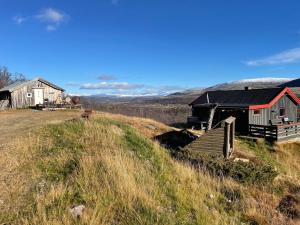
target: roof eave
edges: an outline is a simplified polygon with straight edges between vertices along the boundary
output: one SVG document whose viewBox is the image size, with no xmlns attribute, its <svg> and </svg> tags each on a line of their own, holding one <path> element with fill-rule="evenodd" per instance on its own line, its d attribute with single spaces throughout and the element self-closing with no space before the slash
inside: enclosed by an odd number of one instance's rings
<svg viewBox="0 0 300 225">
<path fill-rule="evenodd" d="M 60 90 L 64 92 L 66 90 L 48 81 L 43 79 L 44 78 L 37 78 L 33 80 L 37 80 L 46 84 L 50 86 L 55 89 Z"/>
<path fill-rule="evenodd" d="M 297 105 L 300 105 L 300 100 L 296 95 L 290 88 L 286 87 L 277 95 L 277 96 L 268 103 L 267 104 L 255 105 L 251 105 L 250 104 L 249 109 L 255 110 L 256 109 L 260 109 L 269 108 L 273 106 L 279 99 L 287 93 L 288 93 L 291 98 L 295 101 Z"/>
</svg>

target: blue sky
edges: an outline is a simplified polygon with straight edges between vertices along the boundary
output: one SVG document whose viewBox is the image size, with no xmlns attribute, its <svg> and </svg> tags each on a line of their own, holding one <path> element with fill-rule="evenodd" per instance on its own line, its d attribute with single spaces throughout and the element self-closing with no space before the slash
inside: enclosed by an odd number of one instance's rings
<svg viewBox="0 0 300 225">
<path fill-rule="evenodd" d="M 209 86 L 217 83 L 242 79 L 264 77 L 288 77 L 297 78 L 300 71 L 300 2 L 295 0 L 247 0 L 177 0 L 96 0 L 92 1 L 66 0 L 0 0 L 1 11 L 0 16 L 0 66 L 7 66 L 12 72 L 22 72 L 29 78 L 40 76 L 63 87 L 70 93 L 92 94 L 101 93 L 121 95 L 139 95 L 164 94 L 188 88 Z"/>
</svg>

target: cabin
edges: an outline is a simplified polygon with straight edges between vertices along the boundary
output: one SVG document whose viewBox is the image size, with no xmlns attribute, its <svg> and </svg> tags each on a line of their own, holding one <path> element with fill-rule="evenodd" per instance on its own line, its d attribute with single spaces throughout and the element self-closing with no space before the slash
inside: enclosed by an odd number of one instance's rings
<svg viewBox="0 0 300 225">
<path fill-rule="evenodd" d="M 247 135 L 268 138 L 274 140 L 278 140 L 292 138 L 300 135 L 300 119 L 297 110 L 300 104 L 300 99 L 296 96 L 292 90 L 287 87 L 281 88 L 251 89 L 247 87 L 243 90 L 213 91 L 209 91 L 203 94 L 191 103 L 192 111 L 192 115 L 188 119 L 188 123 L 193 126 L 208 130 L 218 126 L 221 121 L 231 116 L 236 118 L 236 133 L 240 135 Z"/>
<path fill-rule="evenodd" d="M 23 108 L 47 104 L 60 104 L 62 99 L 63 92 L 66 90 L 52 83 L 41 78 L 36 78 L 28 81 L 23 81 L 17 82 L 0 89 L 0 108 Z"/>
</svg>

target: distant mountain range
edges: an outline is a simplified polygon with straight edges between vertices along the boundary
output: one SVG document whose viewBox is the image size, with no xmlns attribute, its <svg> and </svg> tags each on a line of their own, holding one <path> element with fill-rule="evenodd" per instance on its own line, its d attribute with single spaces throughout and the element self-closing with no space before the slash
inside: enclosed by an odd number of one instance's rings
<svg viewBox="0 0 300 225">
<path fill-rule="evenodd" d="M 159 101 L 165 102 L 170 102 L 175 103 L 173 102 L 184 103 L 189 103 L 203 93 L 207 91 L 226 90 L 241 90 L 247 87 L 254 89 L 265 88 L 270 88 L 277 87 L 281 85 L 283 86 L 287 86 L 291 84 L 294 80 L 290 78 L 277 78 L 267 77 L 265 78 L 245 79 L 236 81 L 223 83 L 212 86 L 207 88 L 199 89 L 195 89 L 187 90 L 183 92 L 177 92 L 167 96 L 163 97 L 161 97 Z M 298 79 L 298 84 L 296 85 L 300 86 L 300 79 Z"/>
<path fill-rule="evenodd" d="M 245 79 L 226 83 L 218 84 L 209 88 L 205 89 L 206 91 L 221 90 L 240 90 L 246 88 L 244 87 L 249 87 L 254 89 L 263 88 L 269 88 L 276 87 L 285 83 L 290 82 L 294 79 L 288 78 L 277 78 L 267 77 L 265 78 Z"/>
<path fill-rule="evenodd" d="M 86 97 L 82 97 L 88 100 L 93 102 L 104 103 L 120 103 L 153 104 L 187 104 L 191 102 L 201 94 L 206 91 L 225 90 L 239 90 L 243 89 L 247 87 L 254 89 L 263 88 L 269 88 L 281 86 L 298 87 L 300 86 L 300 79 L 295 80 L 290 78 L 278 78 L 266 77 L 264 78 L 246 79 L 230 82 L 218 84 L 207 88 L 198 88 L 186 90 L 182 92 L 178 92 L 165 96 L 129 97 L 123 97 L 98 95 Z"/>
</svg>

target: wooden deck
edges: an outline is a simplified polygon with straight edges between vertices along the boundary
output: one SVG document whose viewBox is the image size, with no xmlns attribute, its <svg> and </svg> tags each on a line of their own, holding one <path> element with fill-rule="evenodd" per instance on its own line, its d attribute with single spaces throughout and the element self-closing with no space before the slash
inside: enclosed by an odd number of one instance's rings
<svg viewBox="0 0 300 225">
<path fill-rule="evenodd" d="M 293 124 L 273 125 L 265 126 L 267 125 L 261 125 L 249 124 L 249 135 L 251 136 L 258 137 L 262 137 L 266 139 L 278 141 L 286 140 L 295 138 L 300 137 L 300 123 L 291 123 Z"/>
</svg>

